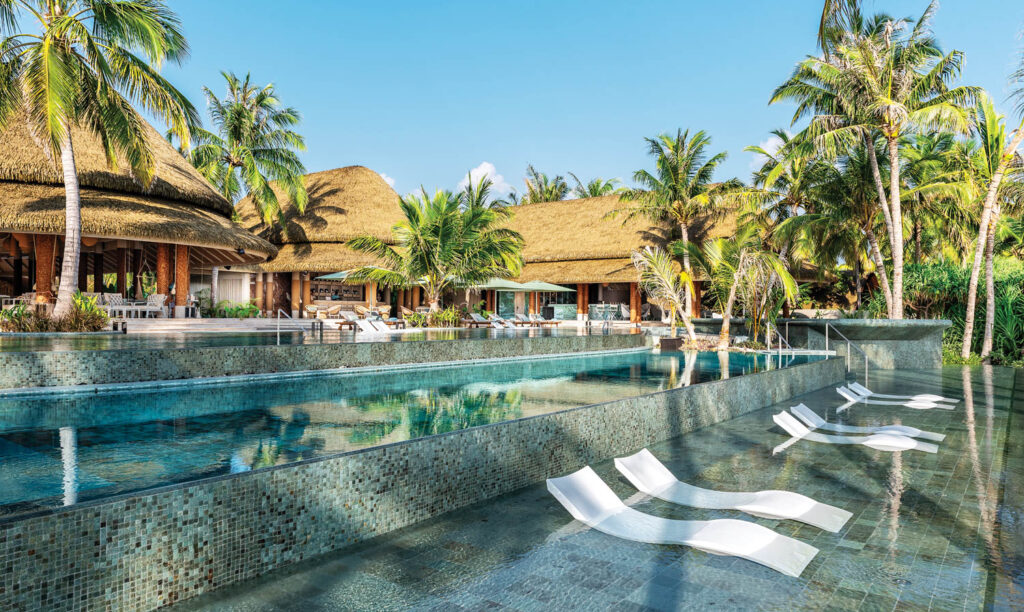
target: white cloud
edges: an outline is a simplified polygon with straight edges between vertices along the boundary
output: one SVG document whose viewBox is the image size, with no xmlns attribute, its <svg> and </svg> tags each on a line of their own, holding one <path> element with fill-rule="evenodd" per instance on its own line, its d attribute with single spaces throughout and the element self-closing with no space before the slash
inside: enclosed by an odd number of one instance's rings
<svg viewBox="0 0 1024 612">
<path fill-rule="evenodd" d="M 762 149 L 772 154 L 776 153 L 782 145 L 782 139 L 774 134 L 768 138 L 760 142 L 759 145 Z M 765 156 L 758 153 L 751 153 L 752 157 L 749 166 L 749 170 L 753 172 L 757 171 L 768 160 Z"/>
<path fill-rule="evenodd" d="M 469 177 L 475 185 L 481 178 L 486 177 L 490 179 L 492 183 L 491 192 L 492 197 L 501 198 L 514 188 L 512 185 L 506 182 L 503 176 L 497 173 L 495 165 L 490 162 L 484 161 L 476 167 L 469 171 Z M 462 180 L 457 184 L 457 190 L 463 190 L 468 184 L 467 177 L 463 176 Z"/>
<path fill-rule="evenodd" d="M 381 177 L 387 184 L 393 188 L 395 184 L 395 179 L 391 177 L 385 173 L 381 172 L 382 173 L 379 173 Z"/>
</svg>

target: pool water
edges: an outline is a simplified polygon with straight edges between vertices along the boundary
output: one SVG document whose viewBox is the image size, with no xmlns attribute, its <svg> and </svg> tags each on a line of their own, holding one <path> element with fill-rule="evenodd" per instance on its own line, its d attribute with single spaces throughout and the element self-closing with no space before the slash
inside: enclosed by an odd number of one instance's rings
<svg viewBox="0 0 1024 612">
<path fill-rule="evenodd" d="M 171 387 L 129 386 L 122 391 L 97 394 L 51 394 L 0 398 L 0 517 L 47 506 L 56 506 L 205 477 L 246 471 L 633 396 L 823 358 L 803 355 L 783 357 L 735 353 L 670 353 L 655 355 L 646 350 L 598 355 L 521 360 L 454 366 L 304 377 L 268 377 L 253 381 Z"/>
<path fill-rule="evenodd" d="M 453 610 L 474 609 L 557 610 L 945 610 L 1020 609 L 1024 606 L 1024 496 L 1018 480 L 1024 476 L 1024 445 L 1018 439 L 1024 429 L 1024 372 L 1006 368 L 951 368 L 929 371 L 871 373 L 871 388 L 884 393 L 930 392 L 966 398 L 955 411 L 918 411 L 893 407 L 860 405 L 836 416 L 841 399 L 828 388 L 649 447 L 682 481 L 722 491 L 792 490 L 849 510 L 854 515 L 837 535 L 794 521 L 761 519 L 733 511 L 686 508 L 638 494 L 608 460 L 592 466 L 620 497 L 641 512 L 677 519 L 733 518 L 752 521 L 816 546 L 821 551 L 797 579 L 742 559 L 712 555 L 684 547 L 653 545 L 619 540 L 576 523 L 541 483 L 392 533 L 350 548 L 184 603 L 182 608 L 202 610 Z M 830 420 L 865 426 L 896 422 L 946 434 L 937 455 L 918 452 L 888 453 L 867 448 L 800 441 L 774 456 L 771 449 L 788 437 L 771 422 L 771 415 L 801 400 Z"/>
<path fill-rule="evenodd" d="M 569 327 L 561 328 L 539 328 L 524 327 L 510 329 L 474 328 L 398 330 L 387 334 L 370 334 L 351 331 L 326 331 L 322 334 L 285 328 L 279 333 L 274 331 L 254 332 L 201 332 L 122 334 L 118 333 L 76 334 L 0 334 L 0 352 L 9 351 L 23 352 L 43 351 L 126 350 L 252 346 L 363 342 L 407 342 L 470 339 L 486 339 L 516 337 L 541 337 L 598 334 L 631 334 L 639 331 L 631 328 L 621 328 L 606 330 Z"/>
</svg>

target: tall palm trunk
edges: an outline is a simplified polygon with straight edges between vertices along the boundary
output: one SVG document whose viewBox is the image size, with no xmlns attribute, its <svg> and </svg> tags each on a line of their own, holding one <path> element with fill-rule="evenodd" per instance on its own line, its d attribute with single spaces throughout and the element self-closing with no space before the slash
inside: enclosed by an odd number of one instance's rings
<svg viewBox="0 0 1024 612">
<path fill-rule="evenodd" d="M 885 298 L 887 310 L 887 316 L 892 319 L 892 295 L 883 259 L 878 245 L 877 238 L 870 226 L 866 230 L 866 235 L 869 247 L 869 254 L 874 262 L 876 269 L 876 273 Z"/>
<path fill-rule="evenodd" d="M 892 237 L 893 235 L 893 224 L 885 189 L 880 172 L 878 161 L 873 142 L 869 136 L 865 133 L 865 145 L 868 153 L 869 163 L 879 200 L 879 204 L 882 211 L 890 241 L 890 247 L 893 247 Z"/>
<path fill-rule="evenodd" d="M 216 266 L 211 267 L 211 281 L 210 306 L 212 311 L 216 312 L 216 305 L 218 301 L 219 268 Z"/>
<path fill-rule="evenodd" d="M 915 263 L 919 265 L 921 264 L 923 255 L 922 250 L 922 238 L 923 228 L 920 220 L 915 214 L 914 223 L 915 256 Z"/>
<path fill-rule="evenodd" d="M 979 237 L 975 248 L 975 252 L 969 284 L 964 333 L 962 344 L 961 356 L 966 359 L 970 355 L 975 319 L 975 313 L 977 298 L 977 290 L 981 264 L 987 241 L 988 228 L 1000 185 L 1007 168 L 1017 149 L 1024 140 L 1024 123 L 1017 130 L 1012 140 L 1004 152 L 999 164 L 991 179 L 988 191 L 984 201 L 979 227 Z"/>
<path fill-rule="evenodd" d="M 61 146 L 61 158 L 66 197 L 65 214 L 65 241 L 59 286 L 56 305 L 53 312 L 55 319 L 71 313 L 78 275 L 81 244 L 81 226 L 80 189 L 71 134 L 69 129 Z"/>
<path fill-rule="evenodd" d="M 1000 213 L 1000 208 L 998 204 L 994 208 L 988 230 L 986 250 L 985 270 L 986 278 L 986 315 L 981 355 L 982 359 L 987 359 L 992 352 L 994 331 L 995 311 L 994 266 L 994 256 L 995 230 Z"/>
<path fill-rule="evenodd" d="M 892 224 L 891 230 L 893 267 L 892 294 L 893 294 L 892 319 L 904 319 L 903 282 L 903 265 L 904 245 L 900 190 L 900 183 L 898 139 L 894 137 L 888 138 L 890 162 L 890 197 Z"/>
<path fill-rule="evenodd" d="M 688 247 L 689 242 L 688 235 L 688 227 L 686 223 L 680 222 L 679 224 L 681 235 L 681 241 L 683 245 L 683 266 L 684 270 L 687 274 L 691 274 L 691 262 Z M 685 300 L 684 308 L 682 312 L 686 317 L 692 317 L 692 299 L 690 286 L 688 282 L 684 288 Z"/>
<path fill-rule="evenodd" d="M 730 288 L 725 309 L 717 348 L 721 350 L 727 349 L 729 345 L 730 325 L 733 310 L 735 303 L 739 282 L 738 273 L 734 278 Z M 737 271 L 742 268 L 742 260 L 737 267 Z"/>
</svg>

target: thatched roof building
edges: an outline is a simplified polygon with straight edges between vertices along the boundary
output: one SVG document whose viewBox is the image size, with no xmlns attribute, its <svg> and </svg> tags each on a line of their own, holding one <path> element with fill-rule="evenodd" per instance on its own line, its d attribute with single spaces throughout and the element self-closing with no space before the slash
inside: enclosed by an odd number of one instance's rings
<svg viewBox="0 0 1024 612">
<path fill-rule="evenodd" d="M 352 250 L 343 243 L 357 236 L 369 234 L 387 241 L 391 240 L 391 227 L 402 218 L 398 194 L 374 171 L 362 166 L 350 166 L 306 175 L 306 187 L 310 201 L 302 215 L 290 202 L 283 205 L 284 225 L 267 226 L 263 223 L 251 198 L 246 198 L 238 203 L 237 210 L 243 226 L 279 247 L 279 253 L 273 260 L 259 265 L 258 270 L 265 272 L 307 272 L 322 274 L 342 271 L 373 263 L 372 257 Z M 275 185 L 275 192 L 283 203 L 288 199 Z"/>
<path fill-rule="evenodd" d="M 519 280 L 525 282 L 537 280 L 560 284 L 637 282 L 637 272 L 631 261 L 631 253 L 646 246 L 664 246 L 676 237 L 669 223 L 654 223 L 642 218 L 627 220 L 624 214 L 612 214 L 629 206 L 616 195 L 516 206 L 510 226 L 524 236 L 524 268 Z M 697 241 L 732 234 L 735 230 L 735 219 L 729 215 L 715 223 L 705 219 L 691 228 L 690 238 Z"/>
<path fill-rule="evenodd" d="M 87 239 L 138 241 L 190 246 L 193 263 L 233 264 L 261 262 L 274 255 L 277 250 L 266 241 L 246 231 L 231 221 L 232 207 L 156 130 L 147 125 L 148 138 L 156 163 L 153 181 L 147 188 L 132 177 L 127 163 L 122 158 L 114 169 L 109 167 L 99 138 L 85 129 L 72 129 L 78 174 L 81 186 L 82 234 Z M 65 195 L 60 165 L 51 159 L 48 149 L 33 138 L 25 121 L 14 119 L 0 136 L 4 148 L 0 152 L 0 234 L 63 235 Z"/>
</svg>

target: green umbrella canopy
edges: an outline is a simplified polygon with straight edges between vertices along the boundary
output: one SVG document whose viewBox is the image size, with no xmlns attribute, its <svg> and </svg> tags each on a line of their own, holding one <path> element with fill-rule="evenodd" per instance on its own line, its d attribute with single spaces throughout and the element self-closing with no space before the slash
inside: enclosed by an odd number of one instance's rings
<svg viewBox="0 0 1024 612">
<path fill-rule="evenodd" d="M 316 280 L 345 280 L 350 273 L 347 271 L 342 271 L 316 277 Z"/>
<path fill-rule="evenodd" d="M 574 289 L 541 281 L 532 281 L 522 284 L 523 290 L 534 292 L 576 292 L 576 289 Z"/>
<path fill-rule="evenodd" d="M 474 286 L 473 289 L 494 290 L 520 292 L 533 291 L 530 289 L 525 288 L 525 285 L 512 281 L 498 278 L 492 278 L 483 284 Z"/>
</svg>

